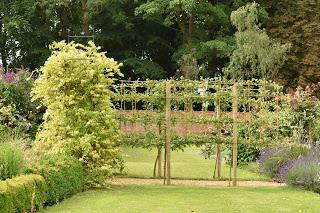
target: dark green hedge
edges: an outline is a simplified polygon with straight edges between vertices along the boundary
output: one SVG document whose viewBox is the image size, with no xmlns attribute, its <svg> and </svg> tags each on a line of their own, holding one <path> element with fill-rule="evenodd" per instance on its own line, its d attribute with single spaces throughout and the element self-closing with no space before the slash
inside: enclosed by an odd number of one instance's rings
<svg viewBox="0 0 320 213">
<path fill-rule="evenodd" d="M 0 181 L 0 207 L 1 213 L 14 213 L 31 212 L 31 209 L 37 210 L 40 209 L 45 201 L 46 191 L 46 185 L 44 180 L 42 176 L 38 175 L 24 175 L 3 181 Z"/>
<path fill-rule="evenodd" d="M 78 160 L 73 157 L 62 154 L 48 154 L 43 156 L 38 163 L 34 172 L 44 177 L 48 189 L 47 192 L 47 196 L 46 205 L 50 205 L 54 204 L 75 194 L 83 190 L 84 184 L 84 177 L 82 165 L 79 160 Z"/>
</svg>

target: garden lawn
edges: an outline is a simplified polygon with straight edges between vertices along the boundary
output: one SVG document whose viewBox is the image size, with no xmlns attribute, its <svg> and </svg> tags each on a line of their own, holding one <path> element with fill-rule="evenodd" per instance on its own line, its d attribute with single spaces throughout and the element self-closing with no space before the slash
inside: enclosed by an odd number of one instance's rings
<svg viewBox="0 0 320 213">
<path fill-rule="evenodd" d="M 134 186 L 112 186 L 112 189 L 98 190 L 92 190 L 81 193 L 59 204 L 40 211 L 43 213 L 131 213 L 161 213 L 213 212 L 226 213 L 232 212 L 255 213 L 280 213 L 285 212 L 318 213 L 320 208 L 320 196 L 314 193 L 293 188 L 288 186 L 276 187 L 215 187 L 193 186 Z"/>
<path fill-rule="evenodd" d="M 206 160 L 201 154 L 200 148 L 193 147 L 191 148 L 186 148 L 184 152 L 180 151 L 172 151 L 171 166 L 171 174 L 173 178 L 190 179 L 212 179 L 213 175 L 214 167 L 214 159 Z M 127 148 L 122 148 L 124 161 L 125 161 L 125 168 L 124 173 L 126 177 L 153 178 L 153 169 L 154 163 L 157 153 L 156 149 L 150 150 L 139 148 L 129 148 L 125 147 Z M 239 180 L 269 180 L 269 178 L 265 176 L 258 174 L 253 171 L 257 169 L 255 169 L 253 165 L 238 169 L 238 176 Z M 229 179 L 229 166 L 224 163 L 222 165 L 222 179 Z"/>
</svg>

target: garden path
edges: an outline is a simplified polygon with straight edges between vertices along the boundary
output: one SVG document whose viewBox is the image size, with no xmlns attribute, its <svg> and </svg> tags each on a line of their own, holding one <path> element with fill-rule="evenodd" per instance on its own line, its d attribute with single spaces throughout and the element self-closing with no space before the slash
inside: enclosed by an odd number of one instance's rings
<svg viewBox="0 0 320 213">
<path fill-rule="evenodd" d="M 153 179 L 133 178 L 114 178 L 110 180 L 110 183 L 116 185 L 158 185 L 163 184 L 163 179 Z M 174 185 L 188 185 L 209 186 L 229 186 L 229 181 L 225 181 L 203 180 L 197 180 L 177 179 L 171 179 L 171 183 Z M 268 181 L 239 181 L 237 182 L 238 186 L 282 186 L 286 185 L 284 183 L 280 183 Z"/>
</svg>

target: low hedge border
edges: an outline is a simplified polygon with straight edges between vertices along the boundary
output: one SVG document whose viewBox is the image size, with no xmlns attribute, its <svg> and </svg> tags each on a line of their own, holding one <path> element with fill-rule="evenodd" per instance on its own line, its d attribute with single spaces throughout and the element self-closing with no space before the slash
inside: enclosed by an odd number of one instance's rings
<svg viewBox="0 0 320 213">
<path fill-rule="evenodd" d="M 8 179 L 4 181 L 0 181 L 0 207 L 1 213 L 13 213 L 34 212 L 42 208 L 43 204 L 46 199 L 46 185 L 43 176 L 30 174 L 31 175 L 23 175 L 15 177 L 11 179 Z"/>
<path fill-rule="evenodd" d="M 45 205 L 52 205 L 57 203 L 65 199 L 70 197 L 75 194 L 82 191 L 84 186 L 84 179 L 83 168 L 81 162 L 77 159 L 71 156 L 69 156 L 59 153 L 61 154 L 47 154 L 41 157 L 34 169 L 33 173 L 41 175 L 45 180 L 47 188 Z"/>
</svg>

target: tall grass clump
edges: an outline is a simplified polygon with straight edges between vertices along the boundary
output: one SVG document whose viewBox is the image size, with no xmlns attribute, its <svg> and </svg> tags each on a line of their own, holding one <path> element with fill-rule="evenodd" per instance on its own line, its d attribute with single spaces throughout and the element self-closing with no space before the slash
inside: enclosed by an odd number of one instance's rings
<svg viewBox="0 0 320 213">
<path fill-rule="evenodd" d="M 11 178 L 18 175 L 22 172 L 23 168 L 23 154 L 21 150 L 8 143 L 1 143 L 0 146 L 0 180 L 5 180 L 9 178 Z"/>
</svg>

